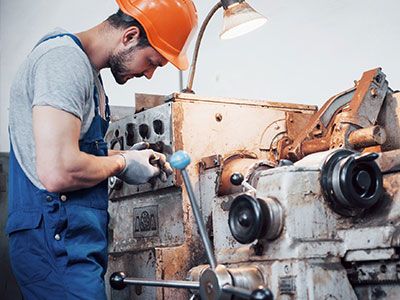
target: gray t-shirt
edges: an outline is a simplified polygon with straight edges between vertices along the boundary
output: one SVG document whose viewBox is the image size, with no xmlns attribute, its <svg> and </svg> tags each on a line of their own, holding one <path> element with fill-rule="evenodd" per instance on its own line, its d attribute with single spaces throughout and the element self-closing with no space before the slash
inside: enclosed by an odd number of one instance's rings
<svg viewBox="0 0 400 300">
<path fill-rule="evenodd" d="M 81 127 L 80 138 L 87 132 L 93 119 L 95 106 L 93 101 L 94 85 L 100 92 L 100 98 L 104 99 L 104 91 L 98 79 L 99 73 L 91 64 L 87 56 L 73 40 L 68 35 L 48 40 L 36 46 L 27 57 L 19 69 L 11 86 L 10 99 L 9 122 L 10 137 L 14 153 L 18 162 L 29 179 L 38 188 L 45 189 L 37 177 L 35 147 L 32 125 L 32 107 L 37 106 L 50 106 L 71 113 L 80 119 L 82 123 Z M 39 42 L 52 35 L 67 32 L 61 29 L 57 29 L 42 38 Z"/>
</svg>

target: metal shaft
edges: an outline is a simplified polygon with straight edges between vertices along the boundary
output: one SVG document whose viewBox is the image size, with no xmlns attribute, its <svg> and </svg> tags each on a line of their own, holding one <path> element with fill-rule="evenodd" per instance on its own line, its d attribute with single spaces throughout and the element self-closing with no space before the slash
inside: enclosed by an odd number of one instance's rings
<svg viewBox="0 0 400 300">
<path fill-rule="evenodd" d="M 186 169 L 182 169 L 181 171 L 189 197 L 191 204 L 192 209 L 196 220 L 197 225 L 199 229 L 200 235 L 204 245 L 210 265 L 213 270 L 216 268 L 217 264 L 216 260 L 213 254 L 211 243 L 208 236 L 203 220 L 201 213 L 196 201 L 189 177 L 187 173 Z"/>
<path fill-rule="evenodd" d="M 159 280 L 145 279 L 131 278 L 127 277 L 122 281 L 127 284 L 138 285 L 146 286 L 163 287 L 177 288 L 194 289 L 199 289 L 200 285 L 198 281 L 187 281 L 165 280 Z"/>
<path fill-rule="evenodd" d="M 385 129 L 378 125 L 373 126 L 360 129 L 353 131 L 349 134 L 348 139 L 349 143 L 356 149 L 361 148 L 378 145 L 381 145 L 385 143 L 387 137 Z"/>
<path fill-rule="evenodd" d="M 218 1 L 211 10 L 206 17 L 199 31 L 199 32 L 195 45 L 195 49 L 194 49 L 192 61 L 190 69 L 190 73 L 189 73 L 187 86 L 183 91 L 183 92 L 190 93 L 194 93 L 192 89 L 194 77 L 196 69 L 197 60 L 200 47 L 200 44 L 206 28 L 210 20 L 218 9 L 222 7 L 222 2 Z"/>
</svg>

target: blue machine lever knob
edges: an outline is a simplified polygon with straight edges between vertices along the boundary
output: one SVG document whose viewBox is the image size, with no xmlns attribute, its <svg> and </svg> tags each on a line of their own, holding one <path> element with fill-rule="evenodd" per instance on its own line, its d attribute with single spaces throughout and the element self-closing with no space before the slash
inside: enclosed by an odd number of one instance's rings
<svg viewBox="0 0 400 300">
<path fill-rule="evenodd" d="M 186 168 L 190 163 L 191 161 L 190 157 L 188 153 L 182 150 L 180 150 L 176 152 L 171 156 L 169 161 L 171 166 L 175 169 L 182 170 Z"/>
</svg>

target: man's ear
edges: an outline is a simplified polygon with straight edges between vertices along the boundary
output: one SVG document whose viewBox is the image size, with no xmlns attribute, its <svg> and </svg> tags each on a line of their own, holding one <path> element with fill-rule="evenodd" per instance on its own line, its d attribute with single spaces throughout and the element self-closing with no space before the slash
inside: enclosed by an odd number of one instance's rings
<svg viewBox="0 0 400 300">
<path fill-rule="evenodd" d="M 131 44 L 136 44 L 139 38 L 141 33 L 139 28 L 135 26 L 128 27 L 130 28 L 125 29 L 122 38 L 122 42 L 124 46 L 131 46 Z"/>
</svg>

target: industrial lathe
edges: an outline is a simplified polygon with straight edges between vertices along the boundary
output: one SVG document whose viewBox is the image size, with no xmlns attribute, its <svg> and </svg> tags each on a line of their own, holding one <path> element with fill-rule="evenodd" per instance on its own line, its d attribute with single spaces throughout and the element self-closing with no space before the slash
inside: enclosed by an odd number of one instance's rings
<svg viewBox="0 0 400 300">
<path fill-rule="evenodd" d="M 353 87 L 332 97 L 318 110 L 316 106 L 241 99 L 203 97 L 192 94 L 178 93 L 167 96 L 138 95 L 135 109 L 118 109 L 106 137 L 110 148 L 125 150 L 142 141 L 148 142 L 151 149 L 164 153 L 176 171 L 164 181 L 158 179 L 142 185 L 128 185 L 115 178 L 109 180 L 110 206 L 108 288 L 109 299 L 365 299 L 400 299 L 400 92 L 391 89 L 382 70 L 378 68 L 363 73 Z"/>
</svg>

